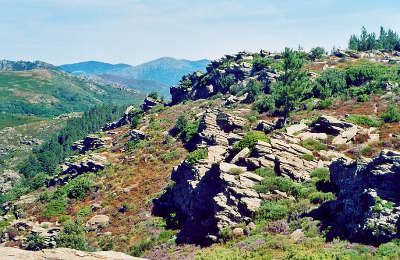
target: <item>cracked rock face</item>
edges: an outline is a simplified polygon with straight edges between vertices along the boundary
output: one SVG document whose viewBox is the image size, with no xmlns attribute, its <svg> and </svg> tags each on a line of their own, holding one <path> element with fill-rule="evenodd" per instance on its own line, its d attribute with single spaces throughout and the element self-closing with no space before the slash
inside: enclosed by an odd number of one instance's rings
<svg viewBox="0 0 400 260">
<path fill-rule="evenodd" d="M 323 220 L 326 225 L 332 226 L 331 231 L 331 236 L 340 236 L 348 239 L 352 241 L 358 241 L 373 244 L 379 244 L 399 237 L 400 212 L 400 208 L 399 204 L 400 200 L 399 190 L 400 176 L 400 153 L 387 150 L 383 150 L 379 156 L 368 162 L 362 162 L 358 161 L 348 162 L 341 158 L 330 165 L 331 181 L 337 188 L 337 200 L 328 202 L 322 205 L 319 209 L 312 213 Z"/>
<path fill-rule="evenodd" d="M 233 155 L 230 146 L 243 137 L 241 132 L 245 124 L 245 119 L 219 111 L 209 110 L 203 114 L 198 133 L 197 147 L 208 147 L 208 157 L 193 164 L 185 161 L 173 169 L 170 179 L 174 182 L 160 198 L 154 200 L 153 214 L 164 216 L 168 219 L 175 214 L 174 223 L 178 222 L 181 230 L 177 238 L 177 242 L 184 242 L 204 244 L 215 242 L 221 230 L 228 227 L 230 228 L 242 222 L 250 223 L 254 217 L 262 202 L 263 195 L 255 191 L 254 186 L 264 179 L 251 171 L 260 167 L 270 167 L 279 170 L 281 174 L 299 180 L 307 179 L 311 171 L 317 167 L 317 162 L 303 160 L 302 156 L 311 152 L 297 144 L 299 140 L 293 137 L 285 135 L 271 137 L 271 143 L 258 141 L 253 149 L 245 148 Z M 234 129 L 239 133 L 233 134 Z"/>
</svg>

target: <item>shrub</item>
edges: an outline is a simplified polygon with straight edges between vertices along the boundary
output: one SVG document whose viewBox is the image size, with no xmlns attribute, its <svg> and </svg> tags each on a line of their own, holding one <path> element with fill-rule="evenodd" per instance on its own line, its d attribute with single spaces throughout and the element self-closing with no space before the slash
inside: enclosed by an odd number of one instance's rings
<svg viewBox="0 0 400 260">
<path fill-rule="evenodd" d="M 248 131 L 239 142 L 237 142 L 234 146 L 235 149 L 241 150 L 247 147 L 251 149 L 252 149 L 255 144 L 260 140 L 261 141 L 269 142 L 270 140 L 269 136 L 268 136 L 262 131 Z"/>
<path fill-rule="evenodd" d="M 128 152 L 132 152 L 138 148 L 142 147 L 143 146 L 143 142 L 144 141 L 140 140 L 135 141 L 131 140 L 125 143 L 125 147 Z"/>
<path fill-rule="evenodd" d="M 189 153 L 186 157 L 186 161 L 193 164 L 197 162 L 202 159 L 206 159 L 208 156 L 208 152 L 207 148 L 199 148 Z"/>
<path fill-rule="evenodd" d="M 256 215 L 258 219 L 261 219 L 273 221 L 285 218 L 287 217 L 289 213 L 289 209 L 288 204 L 287 202 L 282 200 L 274 201 L 269 201 L 265 200 L 261 205 Z"/>
<path fill-rule="evenodd" d="M 259 168 L 255 170 L 255 173 L 262 177 L 274 177 L 275 175 L 275 174 L 274 170 L 268 167 L 261 167 L 263 168 Z"/>
<path fill-rule="evenodd" d="M 328 168 L 317 168 L 312 171 L 310 176 L 311 178 L 315 178 L 321 181 L 329 181 L 330 179 L 330 173 Z"/>
<path fill-rule="evenodd" d="M 360 154 L 364 156 L 371 156 L 373 151 L 371 147 L 368 145 L 364 145 L 360 150 Z"/>
<path fill-rule="evenodd" d="M 219 86 L 221 92 L 224 93 L 228 92 L 231 86 L 234 84 L 236 80 L 234 75 L 230 74 L 226 75 L 222 75 L 216 82 L 216 85 Z"/>
<path fill-rule="evenodd" d="M 352 123 L 364 126 L 375 127 L 379 127 L 382 123 L 379 119 L 365 115 L 351 114 L 345 119 L 348 121 Z"/>
<path fill-rule="evenodd" d="M 155 240 L 154 242 L 154 237 L 149 237 L 135 243 L 130 249 L 130 255 L 137 257 L 142 257 L 145 252 L 153 247 Z"/>
<path fill-rule="evenodd" d="M 307 149 L 313 151 L 327 150 L 327 145 L 322 143 L 317 140 L 311 139 L 313 138 L 308 138 L 301 142 L 301 145 Z"/>
<path fill-rule="evenodd" d="M 324 109 L 332 106 L 334 101 L 334 98 L 332 97 L 328 97 L 330 98 L 325 98 L 319 101 L 318 106 L 319 109 Z"/>
<path fill-rule="evenodd" d="M 362 94 L 358 96 L 357 99 L 358 102 L 366 102 L 370 100 L 370 96 L 367 94 Z"/>
<path fill-rule="evenodd" d="M 26 237 L 27 249 L 30 250 L 37 251 L 42 249 L 45 248 L 45 238 L 38 233 L 34 233 L 32 232 Z"/>
<path fill-rule="evenodd" d="M 399 122 L 400 120 L 400 110 L 398 106 L 392 101 L 391 101 L 386 110 L 381 116 L 384 122 Z"/>
<path fill-rule="evenodd" d="M 64 212 L 68 202 L 66 196 L 59 196 L 61 197 L 52 198 L 48 204 L 44 213 L 47 216 L 53 216 L 61 214 Z"/>
<path fill-rule="evenodd" d="M 318 59 L 322 58 L 325 53 L 325 49 L 321 47 L 315 47 L 310 50 L 309 57 L 310 60 L 315 61 L 317 59 Z"/>
<path fill-rule="evenodd" d="M 88 246 L 87 241 L 85 235 L 85 229 L 81 222 L 78 220 L 74 220 L 76 221 L 70 221 L 66 222 L 63 228 L 59 233 L 57 237 L 57 246 L 60 247 L 65 247 L 80 250 L 88 250 Z"/>
<path fill-rule="evenodd" d="M 262 94 L 258 96 L 254 104 L 254 109 L 261 113 L 262 112 L 270 112 L 270 113 L 274 112 L 275 108 L 275 99 L 272 95 L 268 95 Z"/>
<path fill-rule="evenodd" d="M 233 175 L 238 175 L 244 172 L 245 171 L 240 168 L 232 168 L 229 170 L 229 174 L 230 173 Z"/>
<path fill-rule="evenodd" d="M 316 158 L 311 154 L 305 154 L 301 156 L 302 159 L 308 161 L 312 161 Z"/>
<path fill-rule="evenodd" d="M 158 93 L 154 91 L 152 92 L 147 96 L 151 98 L 152 98 L 156 100 L 158 99 Z"/>
<path fill-rule="evenodd" d="M 69 182 L 66 187 L 66 191 L 69 198 L 76 198 L 81 200 L 85 198 L 87 193 L 90 189 L 93 184 L 93 181 L 88 177 L 89 176 L 81 175 Z"/>
<path fill-rule="evenodd" d="M 339 69 L 328 69 L 323 71 L 320 76 L 316 79 L 314 84 L 313 91 L 314 96 L 320 98 L 324 99 L 332 97 L 332 95 L 335 96 L 339 93 L 343 93 L 347 86 L 346 79 L 346 75 L 344 71 Z"/>
<path fill-rule="evenodd" d="M 188 122 L 187 124 L 181 133 L 181 138 L 186 142 L 188 142 L 192 140 L 197 134 L 200 123 L 200 120 L 196 120 L 194 121 Z"/>
<path fill-rule="evenodd" d="M 137 127 L 139 123 L 143 116 L 143 111 L 139 110 L 137 110 L 131 120 L 131 128 L 134 129 Z"/>
<path fill-rule="evenodd" d="M 375 253 L 377 257 L 387 258 L 389 259 L 394 258 L 392 259 L 399 257 L 400 253 L 400 246 L 392 242 L 388 242 L 388 243 L 381 244 L 377 249 Z"/>
<path fill-rule="evenodd" d="M 179 133 L 180 133 L 184 130 L 188 123 L 188 121 L 184 115 L 183 114 L 179 116 L 174 126 L 174 129 Z"/>
<path fill-rule="evenodd" d="M 256 99 L 257 96 L 263 92 L 263 83 L 257 80 L 250 80 L 247 85 L 246 88 L 246 92 L 248 93 L 247 100 L 247 101 L 252 102 Z"/>
<path fill-rule="evenodd" d="M 44 186 L 46 180 L 48 176 L 48 175 L 42 172 L 40 172 L 34 176 L 31 181 L 30 185 L 32 189 L 37 189 L 43 186 Z"/>
<path fill-rule="evenodd" d="M 318 191 L 314 191 L 316 192 L 313 192 L 308 196 L 310 200 L 311 203 L 318 204 L 328 200 L 331 200 L 335 198 L 334 194 L 330 192 L 326 193 Z"/>
</svg>

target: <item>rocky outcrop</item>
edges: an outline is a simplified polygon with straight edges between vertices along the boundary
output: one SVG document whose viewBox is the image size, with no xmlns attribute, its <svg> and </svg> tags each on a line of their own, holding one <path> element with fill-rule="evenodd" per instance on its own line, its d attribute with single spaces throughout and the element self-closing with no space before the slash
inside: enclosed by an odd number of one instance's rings
<svg viewBox="0 0 400 260">
<path fill-rule="evenodd" d="M 256 53 L 251 53 L 243 51 L 233 55 L 225 55 L 222 59 L 212 61 L 207 67 L 207 73 L 205 74 L 198 72 L 193 73 L 183 77 L 179 85 L 171 87 L 170 91 L 172 98 L 171 104 L 177 104 L 187 100 L 195 100 L 208 98 L 218 93 L 224 94 L 229 92 L 230 86 L 234 84 L 241 85 L 245 87 L 251 79 L 256 79 L 265 83 L 265 87 L 267 88 L 271 82 L 275 81 L 280 75 L 272 68 L 268 66 L 253 62 Z M 227 100 L 227 105 L 246 100 L 241 97 L 233 97 Z M 258 55 L 265 57 L 265 53 L 261 52 Z"/>
<path fill-rule="evenodd" d="M 142 258 L 136 258 L 120 252 L 111 251 L 89 252 L 85 252 L 73 249 L 65 248 L 48 249 L 44 249 L 39 251 L 29 251 L 11 247 L 0 247 L 0 251 L 1 259 L 8 260 L 25 260 L 29 259 L 36 260 L 47 260 L 51 259 L 66 260 L 103 260 L 107 259 L 112 260 L 133 260 L 144 259 Z"/>
<path fill-rule="evenodd" d="M 178 236 L 178 242 L 187 242 L 204 244 L 216 242 L 220 230 L 226 227 L 230 227 L 244 221 L 249 223 L 253 217 L 261 202 L 261 196 L 252 188 L 256 183 L 262 180 L 262 177 L 250 172 L 246 172 L 246 168 L 223 162 L 215 161 L 216 156 L 210 155 L 208 159 L 193 165 L 185 161 L 175 168 L 172 173 L 171 178 L 176 184 L 158 199 L 154 200 L 154 206 L 153 210 L 155 214 L 167 216 L 175 211 L 179 222 L 182 226 L 182 230 Z"/>
<path fill-rule="evenodd" d="M 8 170 L 6 169 L 0 175 L 0 195 L 1 193 L 5 193 L 10 190 L 11 190 L 13 184 L 21 178 L 19 174 L 16 172 L 12 170 Z"/>
<path fill-rule="evenodd" d="M 356 161 L 348 162 L 343 159 L 339 159 L 331 164 L 330 169 L 330 178 L 337 191 L 337 199 L 323 204 L 319 209 L 312 212 L 312 215 L 323 220 L 324 225 L 331 226 L 329 235 L 332 237 L 339 236 L 354 241 L 376 244 L 386 242 L 394 238 L 399 238 L 400 216 L 400 201 L 398 185 L 400 182 L 400 153 L 395 151 L 383 150 L 379 156 L 369 161 Z"/>
<path fill-rule="evenodd" d="M 107 160 L 103 155 L 93 153 L 86 156 L 81 157 L 75 160 L 76 157 L 72 157 L 62 165 L 62 173 L 51 178 L 46 181 L 46 186 L 50 186 L 58 184 L 63 184 L 83 173 L 88 172 L 96 172 L 105 168 L 108 164 Z"/>
<path fill-rule="evenodd" d="M 270 142 L 258 141 L 254 147 L 251 156 L 245 159 L 245 163 L 249 169 L 253 169 L 261 167 L 268 167 L 274 169 L 278 174 L 286 176 L 296 180 L 305 180 L 309 179 L 310 172 L 319 166 L 315 159 L 311 160 L 307 160 L 303 159 L 305 154 L 312 155 L 312 152 L 303 147 L 298 144 L 299 140 L 295 138 L 281 134 L 282 135 L 274 135 L 270 140 Z"/>
<path fill-rule="evenodd" d="M 26 219 L 18 219 L 11 222 L 10 225 L 13 229 L 24 234 L 37 234 L 44 238 L 42 244 L 43 248 L 55 248 L 57 243 L 56 242 L 57 236 L 61 229 L 61 228 L 53 223 L 47 222 L 43 222 L 41 223 Z M 21 241 L 21 245 L 23 248 L 27 248 L 27 244 L 26 237 L 28 235 L 22 236 L 15 236 L 11 237 L 6 231 L 1 238 L 1 242 L 6 242 L 11 240 L 16 241 Z"/>
<path fill-rule="evenodd" d="M 273 135 L 270 142 L 258 141 L 252 149 L 246 148 L 236 152 L 231 146 L 242 138 L 245 122 L 243 118 L 217 110 L 207 110 L 202 116 L 197 139 L 197 147 L 206 147 L 208 151 L 208 157 L 195 163 L 184 161 L 172 170 L 171 179 L 174 183 L 161 197 L 154 200 L 153 212 L 157 215 L 165 216 L 170 221 L 172 214 L 176 214 L 176 219 L 182 229 L 178 236 L 177 241 L 204 244 L 216 242 L 221 230 L 225 228 L 232 228 L 243 222 L 249 224 L 253 219 L 266 194 L 259 194 L 253 187 L 264 179 L 253 172 L 257 167 L 272 167 L 279 175 L 285 175 L 297 180 L 308 179 L 310 172 L 318 166 L 315 160 L 308 161 L 301 158 L 306 154 L 311 154 L 311 152 L 297 144 L 300 140 L 286 134 Z"/>
<path fill-rule="evenodd" d="M 108 216 L 106 215 L 95 215 L 86 223 L 86 227 L 87 231 L 95 231 L 103 228 L 107 226 L 108 226 L 109 222 L 110 221 Z"/>
<path fill-rule="evenodd" d="M 97 149 L 108 145 L 106 144 L 112 139 L 109 137 L 102 137 L 98 135 L 94 134 L 92 134 L 87 136 L 83 139 L 73 143 L 72 147 L 71 148 L 78 151 L 82 154 L 88 151 Z"/>
<path fill-rule="evenodd" d="M 154 107 L 155 106 L 160 105 L 163 103 L 158 100 L 148 96 L 149 97 L 146 97 L 142 105 L 141 106 L 142 110 L 146 112 L 147 111 Z"/>
<path fill-rule="evenodd" d="M 230 140 L 241 139 L 241 137 L 234 136 L 231 132 L 236 129 L 242 129 L 245 124 L 245 120 L 242 118 L 223 112 L 216 110 L 207 110 L 203 115 L 200 122 L 198 133 L 198 137 L 195 141 L 198 146 L 207 145 L 223 145 L 228 146 L 232 141 Z"/>
<path fill-rule="evenodd" d="M 138 141 L 146 139 L 146 134 L 142 131 L 134 129 L 135 130 L 130 130 L 129 133 L 131 137 L 131 140 L 135 142 Z"/>
<path fill-rule="evenodd" d="M 122 126 L 130 123 L 131 117 L 132 119 L 134 115 L 135 116 L 136 113 L 134 112 L 135 108 L 134 106 L 129 106 L 124 113 L 124 114 L 119 120 L 109 123 L 108 123 L 101 129 L 104 131 L 106 131 L 121 127 Z"/>
<path fill-rule="evenodd" d="M 344 121 L 338 119 L 327 115 L 323 115 L 318 118 L 312 125 L 312 130 L 313 132 L 329 134 L 335 136 L 332 141 L 332 144 L 339 145 L 348 143 L 363 129 L 351 123 Z"/>
</svg>

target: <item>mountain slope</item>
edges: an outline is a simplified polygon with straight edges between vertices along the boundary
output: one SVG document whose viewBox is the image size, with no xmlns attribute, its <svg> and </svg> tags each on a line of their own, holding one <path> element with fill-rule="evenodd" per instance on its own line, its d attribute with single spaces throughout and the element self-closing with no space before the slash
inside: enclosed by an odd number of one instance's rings
<svg viewBox="0 0 400 260">
<path fill-rule="evenodd" d="M 71 73 L 76 72 L 82 72 L 90 74 L 96 73 L 105 73 L 111 70 L 117 70 L 127 68 L 132 66 L 125 64 L 111 64 L 102 62 L 94 61 L 88 61 L 86 62 L 82 62 L 71 64 L 65 64 L 58 67 L 62 69 L 63 70 Z"/>
<path fill-rule="evenodd" d="M 187 74 L 198 70 L 205 71 L 205 67 L 210 61 L 205 59 L 196 61 L 192 61 L 183 59 L 180 60 L 168 57 L 163 57 L 158 59 L 142 64 L 132 67 L 126 68 L 119 70 L 113 70 L 108 73 L 111 74 L 115 74 L 119 75 L 132 77 L 136 79 L 151 80 L 157 81 L 168 85 L 172 85 L 178 83 L 182 76 Z"/>
<path fill-rule="evenodd" d="M 94 61 L 83 62 L 79 63 L 62 65 L 58 67 L 68 72 L 76 74 L 84 74 L 99 77 L 108 83 L 116 83 L 124 85 L 143 93 L 149 93 L 153 91 L 157 91 L 164 96 L 169 96 L 169 91 L 168 86 L 173 85 L 178 83 L 182 76 L 199 70 L 204 72 L 209 60 L 204 59 L 193 61 L 182 59 L 176 59 L 168 57 L 164 57 L 152 61 L 135 66 L 131 66 L 126 64 L 112 64 Z"/>
<path fill-rule="evenodd" d="M 35 70 L 17 71 L 6 71 L 0 72 L 0 112 L 16 114 L 31 114 L 41 116 L 52 116 L 75 111 L 84 111 L 95 105 L 108 103 L 121 104 L 134 102 L 139 102 L 141 96 L 131 90 L 121 89 L 116 88 L 109 85 L 102 85 L 87 80 L 81 79 L 64 72 L 54 69 L 33 69 Z"/>
</svg>

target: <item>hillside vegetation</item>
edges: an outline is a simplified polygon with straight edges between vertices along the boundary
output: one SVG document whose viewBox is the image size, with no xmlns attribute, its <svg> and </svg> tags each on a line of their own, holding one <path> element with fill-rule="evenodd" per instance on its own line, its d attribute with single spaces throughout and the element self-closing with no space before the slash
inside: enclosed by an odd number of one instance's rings
<svg viewBox="0 0 400 260">
<path fill-rule="evenodd" d="M 182 77 L 178 85 L 170 88 L 172 102 L 166 102 L 155 93 L 148 95 L 140 108 L 129 107 L 119 120 L 115 120 L 121 109 L 96 108 L 79 119 L 69 120 L 64 128 L 33 152 L 20 168 L 20 178 L 11 189 L 1 195 L 0 239 L 7 246 L 16 246 L 29 250 L 58 247 L 67 247 L 89 251 L 114 250 L 151 259 L 396 259 L 400 257 L 400 200 L 398 194 L 400 155 L 400 59 L 397 50 L 335 50 L 329 55 L 319 46 L 308 52 L 286 48 L 281 54 L 262 50 L 256 53 L 244 52 L 225 56 L 210 63 L 204 72 L 194 72 Z M 114 121 L 101 127 L 108 119 Z"/>
<path fill-rule="evenodd" d="M 0 72 L 0 112 L 8 114 L 14 114 L 44 116 L 52 116 L 75 111 L 85 111 L 95 105 L 106 104 L 120 104 L 136 102 L 140 102 L 141 96 L 134 92 L 115 88 L 110 85 L 101 85 L 86 81 L 57 70 L 36 70 L 16 71 L 10 71 Z"/>
</svg>

